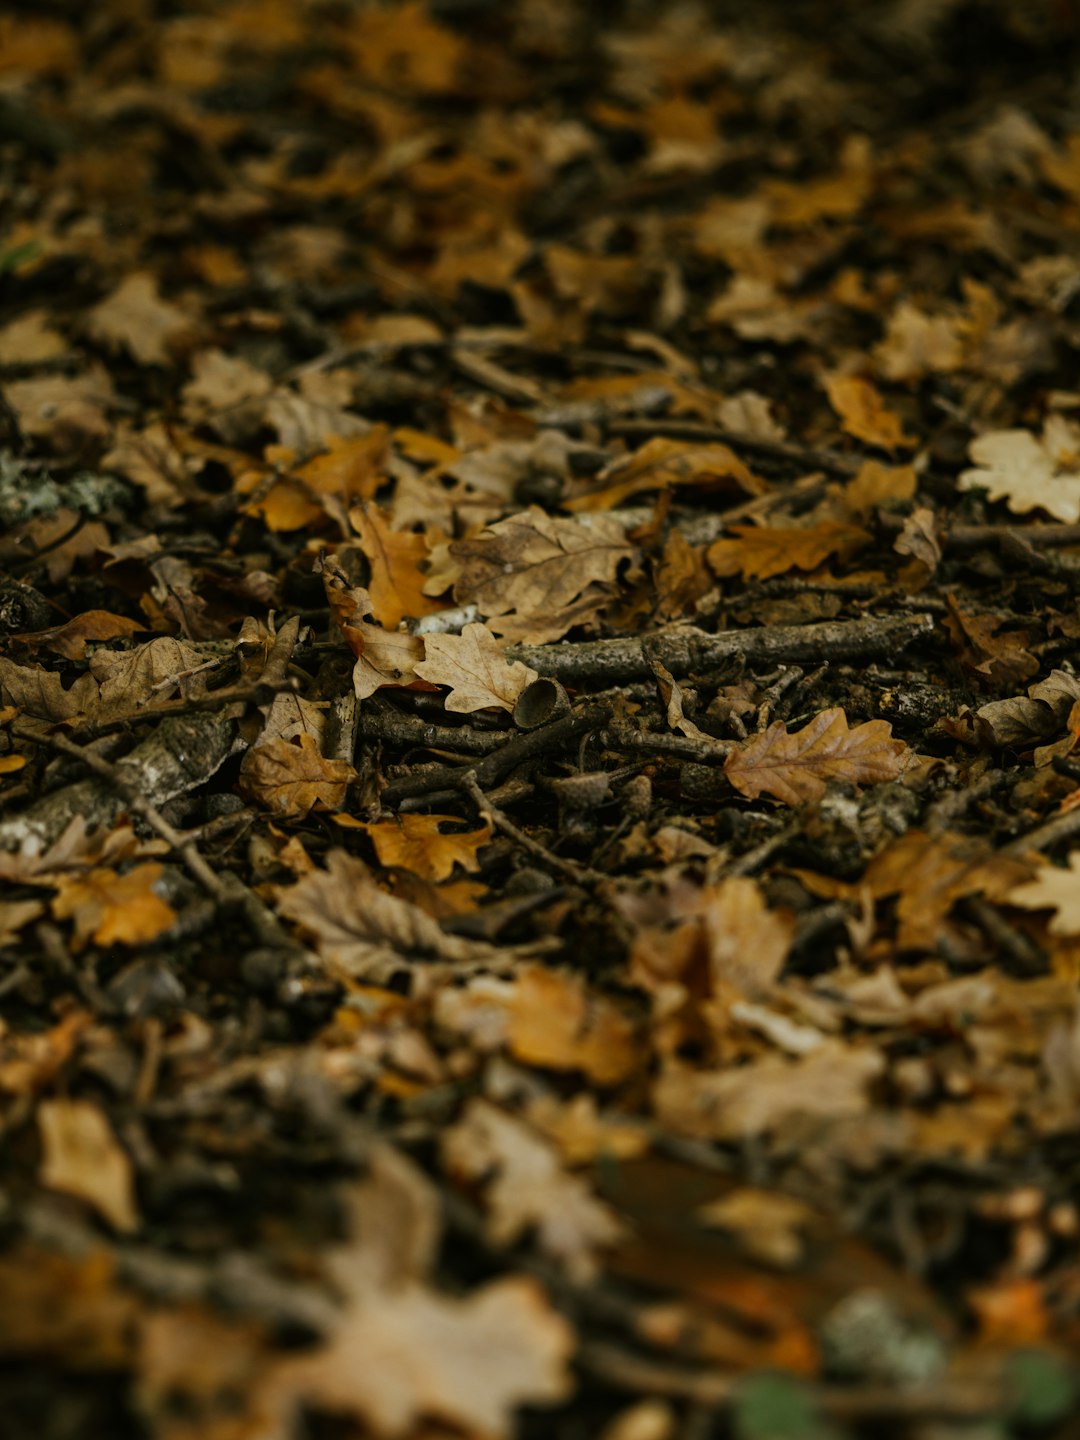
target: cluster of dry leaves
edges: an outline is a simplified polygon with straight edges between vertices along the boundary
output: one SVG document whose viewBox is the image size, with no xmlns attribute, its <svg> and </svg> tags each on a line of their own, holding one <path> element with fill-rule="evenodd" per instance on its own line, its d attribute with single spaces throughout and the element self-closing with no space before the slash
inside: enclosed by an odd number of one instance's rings
<svg viewBox="0 0 1080 1440">
<path fill-rule="evenodd" d="M 923 1440 L 1072 1432 L 1080 1335 L 1080 676 L 1079 120 L 1061 56 L 1078 56 L 1076 6 L 905 0 L 872 7 L 767 4 L 724 22 L 709 5 L 232 0 L 219 6 L 107 0 L 0 13 L 0 1129 L 0 1394 L 12 1434 L 170 1440 L 603 1435 L 604 1440 L 824 1440 L 882 1432 Z"/>
</svg>

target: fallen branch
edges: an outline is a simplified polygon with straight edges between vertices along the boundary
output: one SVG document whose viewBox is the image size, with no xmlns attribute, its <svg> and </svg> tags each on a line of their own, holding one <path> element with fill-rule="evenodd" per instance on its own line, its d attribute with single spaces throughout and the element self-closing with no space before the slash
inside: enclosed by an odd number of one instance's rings
<svg viewBox="0 0 1080 1440">
<path fill-rule="evenodd" d="M 893 656 L 915 640 L 932 632 L 934 621 L 929 614 L 917 613 L 795 626 L 774 626 L 712 634 L 690 627 L 675 628 L 649 636 L 557 644 L 508 646 L 504 652 L 507 660 L 524 662 L 545 676 L 573 684 L 596 683 L 603 685 L 650 677 L 649 655 L 658 658 L 673 675 L 686 675 L 740 656 L 750 663 L 789 662 L 821 663 L 826 660 L 863 659 L 881 655 Z"/>
</svg>

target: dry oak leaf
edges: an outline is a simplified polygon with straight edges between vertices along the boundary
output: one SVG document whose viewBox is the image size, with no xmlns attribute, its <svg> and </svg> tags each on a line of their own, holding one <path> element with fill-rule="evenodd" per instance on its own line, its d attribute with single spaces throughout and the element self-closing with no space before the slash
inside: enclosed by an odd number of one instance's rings
<svg viewBox="0 0 1080 1440">
<path fill-rule="evenodd" d="M 371 566 L 369 589 L 372 614 L 381 625 L 394 627 L 405 617 L 421 617 L 438 609 L 439 602 L 426 596 L 422 590 L 427 575 L 420 565 L 428 558 L 429 548 L 426 538 L 418 533 L 392 530 L 384 513 L 372 506 L 358 506 L 349 511 L 349 519 L 360 538 L 360 547 Z"/>
<path fill-rule="evenodd" d="M 499 707 L 511 713 L 522 692 L 539 677 L 538 672 L 520 662 L 510 662 L 503 657 L 499 644 L 483 624 L 473 623 L 465 626 L 460 634 L 430 635 L 424 638 L 424 660 L 415 666 L 415 673 L 428 682 L 451 689 L 444 702 L 445 710 L 456 713 L 467 713 L 490 707 Z"/>
<path fill-rule="evenodd" d="M 322 1349 L 283 1363 L 268 1384 L 283 1401 L 303 1401 L 319 1409 L 362 1417 L 376 1436 L 394 1437 L 413 1432 L 422 1415 L 443 1421 L 466 1434 L 492 1440 L 512 1434 L 515 1407 L 525 1403 L 551 1403 L 565 1398 L 573 1386 L 566 1367 L 574 1340 L 568 1325 L 551 1307 L 540 1287 L 522 1276 L 497 1279 L 462 1297 L 438 1292 L 428 1282 L 440 1240 L 440 1204 L 433 1187 L 411 1161 L 384 1144 L 372 1151 L 368 1176 L 351 1196 L 354 1240 L 330 1252 L 327 1265 L 346 1303 L 340 1325 Z"/>
<path fill-rule="evenodd" d="M 89 336 L 113 349 L 126 349 L 136 361 L 144 365 L 169 364 L 173 360 L 172 348 L 192 333 L 193 321 L 185 311 L 159 298 L 157 278 L 148 272 L 137 272 L 126 277 L 106 299 L 89 311 L 86 322 Z"/>
<path fill-rule="evenodd" d="M 905 435 L 900 417 L 887 409 L 881 396 L 873 385 L 859 377 L 834 375 L 827 378 L 825 384 L 830 403 L 840 419 L 845 432 L 872 445 L 888 449 L 913 446 L 916 442 L 913 437 Z"/>
<path fill-rule="evenodd" d="M 868 1109 L 868 1086 L 885 1071 L 885 1059 L 877 1049 L 858 1048 L 830 1039 L 806 1056 L 793 1060 L 771 1054 L 738 1068 L 695 1070 L 676 1061 L 668 1064 L 654 1083 L 653 1098 L 658 1121 L 694 1138 L 738 1141 L 764 1134 L 796 1116 L 809 1115 L 825 1121 L 862 1114 Z"/>
<path fill-rule="evenodd" d="M 834 554 L 843 562 L 872 539 L 867 531 L 855 525 L 833 521 L 825 521 L 809 528 L 779 527 L 761 527 L 753 525 L 733 525 L 729 527 L 730 538 L 722 538 L 712 543 L 706 553 L 707 562 L 718 576 L 725 577 L 741 574 L 749 579 L 768 579 L 793 569 L 814 570 Z"/>
<path fill-rule="evenodd" d="M 1068 857 L 1067 867 L 1048 865 L 1040 868 L 1034 879 L 1007 892 L 1003 897 L 1008 904 L 1027 909 L 1051 909 L 1055 912 L 1049 923 L 1049 933 L 1062 936 L 1080 936 L 1080 850 L 1073 850 Z"/>
<path fill-rule="evenodd" d="M 952 594 L 946 594 L 948 609 L 942 622 L 960 653 L 963 663 L 993 684 L 1011 688 L 1024 682 L 1039 670 L 1039 660 L 1024 647 L 1031 639 L 1030 631 L 1018 630 L 996 634 L 1004 621 L 992 615 L 974 615 L 963 612 Z"/>
<path fill-rule="evenodd" d="M 353 684 L 357 699 L 362 700 L 382 686 L 407 686 L 417 678 L 415 667 L 424 654 L 424 640 L 405 631 L 388 631 L 366 619 L 371 612 L 371 600 L 366 588 L 351 586 L 339 561 L 333 556 L 324 556 L 315 571 L 322 574 L 324 588 L 330 608 L 351 652 L 357 657 L 353 672 Z"/>
<path fill-rule="evenodd" d="M 164 873 L 163 864 L 146 861 L 121 875 L 109 868 L 96 868 L 80 875 L 57 875 L 54 881 L 59 890 L 51 906 L 55 919 L 74 919 L 73 948 L 80 951 L 91 938 L 96 945 L 106 946 L 118 943 L 133 946 L 149 942 L 168 930 L 176 919 L 176 912 L 153 888 Z"/>
<path fill-rule="evenodd" d="M 246 751 L 240 772 L 240 786 L 248 796 L 282 818 L 304 818 L 316 803 L 330 810 L 341 809 L 348 786 L 356 777 L 356 771 L 347 761 L 327 758 L 321 755 L 315 737 L 306 731 L 296 735 L 297 743 L 279 736 Z"/>
<path fill-rule="evenodd" d="M 909 751 L 905 743 L 891 738 L 891 724 L 880 720 L 867 721 L 850 730 L 844 711 L 837 707 L 821 712 L 800 731 L 790 734 L 781 720 L 730 754 L 723 769 L 733 787 L 753 799 L 765 792 L 792 806 L 818 800 L 825 794 L 828 780 L 844 780 L 858 785 L 895 780 Z"/>
<path fill-rule="evenodd" d="M 901 950 L 933 950 L 954 902 L 966 896 L 980 894 L 994 901 L 1004 898 L 1012 888 L 1031 877 L 1029 862 L 991 850 L 983 840 L 948 832 L 933 836 L 912 828 L 879 851 L 865 871 L 864 880 L 875 900 L 897 894 L 897 948 Z"/>
<path fill-rule="evenodd" d="M 89 1205 L 117 1231 L 128 1233 L 138 1228 L 132 1163 L 126 1151 L 119 1145 L 105 1116 L 97 1106 L 86 1100 L 55 1099 L 42 1101 L 38 1106 L 37 1117 L 42 1146 L 42 1156 L 39 1181 L 47 1188 L 74 1195 Z"/>
<path fill-rule="evenodd" d="M 959 475 L 958 484 L 961 489 L 985 488 L 991 500 L 1005 500 L 1014 513 L 1024 514 L 1040 508 L 1061 522 L 1073 524 L 1080 521 L 1080 426 L 1055 413 L 1046 418 L 1041 441 L 1027 430 L 1009 430 L 989 432 L 973 440 L 969 447 L 969 455 L 979 468 L 966 470 Z"/>
<path fill-rule="evenodd" d="M 439 829 L 443 823 L 460 823 L 459 817 L 451 816 L 404 813 L 387 820 L 363 825 L 374 845 L 380 863 L 385 866 L 403 868 L 425 879 L 438 883 L 449 878 L 456 863 L 472 873 L 480 869 L 476 851 L 490 840 L 491 825 L 474 831 L 445 833 Z"/>
<path fill-rule="evenodd" d="M 376 981 L 394 974 L 413 961 L 436 961 L 452 965 L 481 962 L 494 963 L 507 956 L 505 949 L 445 933 L 435 920 L 417 906 L 380 890 L 367 866 L 360 859 L 335 849 L 326 856 L 327 869 L 312 872 L 282 894 L 279 904 L 281 914 L 300 925 L 313 939 L 321 958 L 351 975 Z"/>
<path fill-rule="evenodd" d="M 557 638 L 582 617 L 574 607 L 584 602 L 585 614 L 605 602 L 613 591 L 619 565 L 634 558 L 637 550 L 627 541 L 625 529 L 618 521 L 604 514 L 557 519 L 535 506 L 490 526 L 477 538 L 454 543 L 449 549 L 463 570 L 453 592 L 457 603 L 474 603 L 485 617 L 504 617 L 513 612 L 527 631 L 530 625 L 550 639 Z"/>
<path fill-rule="evenodd" d="M 577 1282 L 589 1280 L 596 1271 L 595 1249 L 618 1242 L 625 1230 L 609 1206 L 595 1197 L 583 1179 L 566 1173 L 556 1146 L 521 1120 L 480 1097 L 470 1101 L 459 1121 L 442 1134 L 442 1160 L 451 1174 L 471 1182 L 485 1182 L 489 1216 L 487 1229 L 492 1243 L 500 1247 L 511 1245 L 534 1227 L 542 1250 L 563 1263 Z"/>
<path fill-rule="evenodd" d="M 636 1029 L 631 1019 L 608 1000 L 590 995 L 579 976 L 532 965 L 519 975 L 508 1008 L 507 1045 L 514 1057 L 527 1064 L 562 1071 L 581 1071 L 597 1085 L 607 1086 L 619 1083 L 639 1067 L 643 1057 Z"/>
<path fill-rule="evenodd" d="M 667 489 L 672 486 L 695 486 L 717 488 L 726 481 L 725 490 L 738 490 L 756 496 L 768 489 L 764 482 L 757 478 L 729 447 L 720 443 L 694 444 L 658 437 L 649 441 L 631 455 L 608 466 L 597 478 L 598 488 L 564 501 L 564 508 L 572 512 L 609 510 L 642 491 Z"/>
</svg>

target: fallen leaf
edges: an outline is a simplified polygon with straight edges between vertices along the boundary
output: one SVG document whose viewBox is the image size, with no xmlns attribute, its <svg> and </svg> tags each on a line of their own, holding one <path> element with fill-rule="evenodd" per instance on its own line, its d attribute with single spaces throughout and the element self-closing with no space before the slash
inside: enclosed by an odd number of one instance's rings
<svg viewBox="0 0 1080 1440">
<path fill-rule="evenodd" d="M 372 566 L 369 587 L 371 613 L 384 626 L 396 626 L 405 617 L 421 617 L 439 609 L 439 603 L 425 595 L 423 590 L 426 574 L 421 566 L 428 556 L 428 545 L 424 536 L 416 533 L 392 530 L 384 514 L 374 507 L 354 507 L 349 513 L 350 521 L 360 537 L 360 547 Z"/>
<path fill-rule="evenodd" d="M 240 784 L 245 794 L 281 818 L 301 819 L 317 804 L 328 810 L 338 810 L 343 805 L 348 786 L 356 777 L 356 771 L 347 761 L 325 758 L 320 752 L 315 737 L 307 732 L 296 735 L 296 744 L 280 735 L 252 747 L 245 753 L 240 772 Z"/>
<path fill-rule="evenodd" d="M 436 883 L 448 879 L 457 863 L 467 871 L 476 872 L 480 867 L 476 851 L 490 840 L 490 825 L 475 831 L 445 833 L 439 827 L 444 824 L 461 823 L 457 816 L 425 815 L 406 812 L 387 820 L 364 825 L 382 865 L 402 868 Z"/>
<path fill-rule="evenodd" d="M 511 616 L 517 623 L 516 628 L 547 640 L 556 638 L 611 597 L 619 564 L 633 559 L 636 553 L 621 524 L 607 515 L 554 519 L 535 506 L 490 527 L 476 539 L 456 542 L 449 548 L 462 569 L 454 590 L 456 602 L 475 604 L 483 615 L 499 620 L 491 627 L 505 632 Z"/>
<path fill-rule="evenodd" d="M 741 574 L 750 579 L 767 579 L 793 569 L 814 570 L 833 555 L 844 561 L 870 541 L 870 534 L 859 526 L 835 521 L 823 521 L 812 527 L 806 528 L 735 525 L 728 527 L 731 538 L 722 538 L 712 543 L 706 553 L 707 562 L 718 576 L 725 577 Z"/>
<path fill-rule="evenodd" d="M 1056 412 L 1046 418 L 1041 441 L 1028 431 L 1016 429 L 990 432 L 976 438 L 969 446 L 969 454 L 978 467 L 962 472 L 957 483 L 962 490 L 985 489 L 991 500 L 1005 500 L 1012 511 L 1021 515 L 1040 508 L 1064 524 L 1080 522 L 1080 427 Z"/>
<path fill-rule="evenodd" d="M 160 298 L 156 276 L 147 272 L 136 272 L 125 277 L 113 292 L 87 313 L 86 326 L 89 335 L 114 350 L 125 349 L 142 365 L 168 365 L 173 361 L 175 348 L 181 340 L 189 336 L 194 328 L 191 317 L 180 308 Z"/>
<path fill-rule="evenodd" d="M 511 1245 L 534 1227 L 542 1249 L 565 1265 L 573 1279 L 584 1283 L 596 1273 L 596 1249 L 616 1242 L 624 1230 L 611 1208 L 593 1195 L 585 1181 L 564 1171 L 557 1149 L 528 1125 L 483 1099 L 473 1098 L 466 1107 L 460 1120 L 442 1134 L 442 1154 L 450 1174 L 474 1182 L 483 1181 L 489 1213 L 488 1232 L 492 1243 L 500 1247 Z"/>
<path fill-rule="evenodd" d="M 753 496 L 763 493 L 767 488 L 727 445 L 716 443 L 701 445 L 655 437 L 629 456 L 610 465 L 597 478 L 597 488 L 564 501 L 564 508 L 572 512 L 601 511 L 613 508 L 632 496 L 648 490 L 663 490 L 675 486 L 734 489 Z"/>
<path fill-rule="evenodd" d="M 74 919 L 73 947 L 80 951 L 91 938 L 99 946 L 118 944 L 137 946 L 153 940 L 170 928 L 176 919 L 176 912 L 154 889 L 164 873 L 163 864 L 147 861 L 121 874 L 109 868 L 94 868 L 83 874 L 55 876 L 58 891 L 51 908 L 56 919 Z"/>
<path fill-rule="evenodd" d="M 729 755 L 723 770 L 734 787 L 751 798 L 767 793 L 794 807 L 823 797 L 829 780 L 841 779 L 857 785 L 896 780 L 909 748 L 901 741 L 891 738 L 891 724 L 880 720 L 867 721 L 850 730 L 844 710 L 834 707 L 820 713 L 800 731 L 790 734 L 781 720 Z"/>
<path fill-rule="evenodd" d="M 905 435 L 900 417 L 887 409 L 879 393 L 871 383 L 855 376 L 831 376 L 826 379 L 825 386 L 830 403 L 840 418 L 845 432 L 872 445 L 890 449 L 910 447 L 916 443 L 912 437 Z"/>
<path fill-rule="evenodd" d="M 1009 904 L 1028 909 L 1050 909 L 1055 912 L 1049 922 L 1049 929 L 1052 934 L 1066 936 L 1080 935 L 1080 849 L 1070 852 L 1065 867 L 1049 865 L 1040 868 L 1035 878 L 1006 892 L 1002 898 Z"/>
<path fill-rule="evenodd" d="M 429 635 L 424 638 L 424 660 L 415 666 L 415 673 L 433 684 L 449 688 L 451 693 L 444 699 L 445 710 L 456 713 L 468 713 L 488 707 L 497 707 L 512 712 L 521 693 L 539 677 L 536 671 L 520 662 L 511 662 L 505 659 L 495 638 L 483 624 L 472 623 L 465 626 L 461 634 Z"/>
<path fill-rule="evenodd" d="M 36 1112 L 42 1147 L 42 1157 L 39 1178 L 42 1186 L 74 1195 L 88 1204 L 117 1231 L 128 1234 L 138 1228 L 138 1215 L 135 1204 L 133 1169 L 129 1156 L 118 1143 L 104 1114 L 96 1105 L 84 1100 L 55 1099 L 41 1101 Z"/>
<path fill-rule="evenodd" d="M 326 857 L 327 870 L 315 870 L 281 895 L 281 914 L 297 922 L 315 941 L 319 953 L 325 960 L 354 976 L 373 979 L 399 972 L 412 961 L 441 961 L 450 965 L 485 960 L 493 963 L 501 953 L 497 947 L 447 934 L 439 924 L 418 907 L 380 890 L 364 862 L 340 850 L 331 850 Z"/>
<path fill-rule="evenodd" d="M 629 1017 L 609 1001 L 589 994 L 580 977 L 538 966 L 530 966 L 519 975 L 510 1001 L 507 1043 L 511 1052 L 520 1062 L 558 1070 L 580 1070 L 598 1085 L 615 1085 L 637 1069 L 642 1058 L 635 1027 Z"/>
<path fill-rule="evenodd" d="M 382 686 L 404 686 L 417 679 L 416 664 L 424 656 L 424 640 L 403 630 L 388 631 L 372 623 L 366 618 L 372 611 L 370 595 L 366 589 L 352 586 L 335 556 L 325 556 L 316 571 L 322 574 L 324 587 L 331 610 L 351 651 L 357 658 L 352 677 L 356 698 L 362 700 Z"/>
</svg>

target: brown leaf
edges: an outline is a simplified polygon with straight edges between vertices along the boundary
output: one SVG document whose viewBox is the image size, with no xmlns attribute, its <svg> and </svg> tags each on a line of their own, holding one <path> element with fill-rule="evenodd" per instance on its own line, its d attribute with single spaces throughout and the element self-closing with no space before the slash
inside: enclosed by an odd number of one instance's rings
<svg viewBox="0 0 1080 1440">
<path fill-rule="evenodd" d="M 357 699 L 363 700 L 381 686 L 406 686 L 416 679 L 416 663 L 424 656 L 424 640 L 405 631 L 388 631 L 365 619 L 371 612 L 371 599 L 366 589 L 351 586 L 336 556 L 325 556 L 319 568 L 330 608 L 350 649 L 357 659 L 353 672 L 353 684 Z"/>
<path fill-rule="evenodd" d="M 381 865 L 400 867 L 435 883 L 448 879 L 457 863 L 468 871 L 476 871 L 480 868 L 476 853 L 491 837 L 490 825 L 471 832 L 443 833 L 439 826 L 448 823 L 460 823 L 458 817 L 404 813 L 387 820 L 363 825 L 375 847 Z"/>
<path fill-rule="evenodd" d="M 106 946 L 118 943 L 133 946 L 147 943 L 169 929 L 176 919 L 176 911 L 153 889 L 165 871 L 158 862 L 145 862 L 121 875 L 109 868 L 97 868 L 80 875 L 54 877 L 59 892 L 52 903 L 52 912 L 57 919 L 74 918 L 73 948 L 80 951 L 91 937 L 95 944 Z"/>
<path fill-rule="evenodd" d="M 554 518 L 535 506 L 490 527 L 478 539 L 455 542 L 450 550 L 463 569 L 454 591 L 458 603 L 474 603 L 486 617 L 514 617 L 520 629 L 544 639 L 558 638 L 573 624 L 611 598 L 618 566 L 636 555 L 620 523 L 602 514 L 579 519 Z M 506 632 L 505 621 L 491 627 Z"/>
<path fill-rule="evenodd" d="M 484 624 L 467 624 L 460 634 L 429 635 L 424 638 L 424 660 L 415 666 L 416 674 L 434 684 L 449 688 L 451 693 L 444 700 L 445 710 L 456 713 L 468 713 L 488 707 L 497 707 L 511 712 L 524 689 L 539 678 L 538 672 L 520 662 L 511 662 L 503 658 L 499 644 Z"/>
<path fill-rule="evenodd" d="M 138 1228 L 138 1214 L 135 1206 L 133 1168 L 129 1156 L 119 1145 L 104 1114 L 96 1105 L 84 1100 L 55 1099 L 42 1101 L 38 1106 L 37 1117 L 42 1146 L 42 1158 L 39 1178 L 42 1186 L 77 1196 L 88 1204 L 118 1232 L 131 1232 Z"/>
<path fill-rule="evenodd" d="M 473 1098 L 457 1123 L 442 1133 L 443 1158 L 451 1174 L 472 1182 L 485 1182 L 489 1212 L 488 1231 L 492 1243 L 500 1247 L 511 1245 L 534 1227 L 542 1249 L 563 1263 L 578 1282 L 590 1279 L 596 1270 L 595 1250 L 618 1241 L 624 1230 L 611 1208 L 596 1198 L 582 1179 L 566 1174 L 555 1147 L 523 1122 L 483 1099 Z"/>
<path fill-rule="evenodd" d="M 821 712 L 800 731 L 789 734 L 783 721 L 774 722 L 767 730 L 730 755 L 724 767 L 728 780 L 742 793 L 754 799 L 765 792 L 793 806 L 821 799 L 830 779 L 842 779 L 858 785 L 893 780 L 898 776 L 903 758 L 910 752 L 904 742 L 891 738 L 891 724 L 880 720 L 866 721 L 850 731 L 843 709 L 834 708 Z"/>
<path fill-rule="evenodd" d="M 394 627 L 405 617 L 421 617 L 438 609 L 439 603 L 423 593 L 426 576 L 420 565 L 428 556 L 427 540 L 420 534 L 392 530 L 384 514 L 374 507 L 353 507 L 348 516 L 360 538 L 360 547 L 372 566 L 369 588 L 372 615 L 383 625 Z"/>
<path fill-rule="evenodd" d="M 826 389 L 830 403 L 841 419 L 844 431 L 856 438 L 886 449 L 913 446 L 917 441 L 903 433 L 902 419 L 887 409 L 878 391 L 868 381 L 852 376 L 831 376 L 826 379 Z"/>
<path fill-rule="evenodd" d="M 716 540 L 707 550 L 707 559 L 714 572 L 721 577 L 743 574 L 747 579 L 767 579 L 793 569 L 814 570 L 833 554 L 844 561 L 870 541 L 870 534 L 860 527 L 835 521 L 824 521 L 810 528 L 762 527 L 751 525 L 731 525 L 728 533 L 737 538 Z"/>
<path fill-rule="evenodd" d="M 175 346 L 192 333 L 194 323 L 186 312 L 159 297 L 157 278 L 148 272 L 136 272 L 127 276 L 109 296 L 88 312 L 86 323 L 89 335 L 113 349 L 126 349 L 141 365 L 171 364 Z"/>
<path fill-rule="evenodd" d="M 307 732 L 296 735 L 297 743 L 279 736 L 251 748 L 245 754 L 240 773 L 241 787 L 248 796 L 283 818 L 304 818 L 316 803 L 329 810 L 341 809 L 348 786 L 356 777 L 356 771 L 347 761 L 327 758 L 321 755 L 315 737 Z"/>
<path fill-rule="evenodd" d="M 958 650 L 964 663 L 987 683 L 1004 688 L 1020 685 L 1038 672 L 1039 662 L 1025 647 L 1031 638 L 1027 630 L 1019 630 L 998 634 L 1003 621 L 995 616 L 970 614 L 963 611 L 952 594 L 946 594 L 948 610 L 943 622 Z"/>
<path fill-rule="evenodd" d="M 381 891 L 364 862 L 340 850 L 331 850 L 326 857 L 327 869 L 313 872 L 281 895 L 280 913 L 298 923 L 314 939 L 321 957 L 352 975 L 374 979 L 394 973 L 415 960 L 440 961 L 450 964 L 496 959 L 500 952 L 496 947 L 446 934 L 439 924 L 418 907 Z"/>
<path fill-rule="evenodd" d="M 767 489 L 729 447 L 720 443 L 692 444 L 658 437 L 649 441 L 630 456 L 607 467 L 598 478 L 598 488 L 564 501 L 564 508 L 572 512 L 601 511 L 611 509 L 633 495 L 650 490 L 664 490 L 673 486 L 691 486 L 759 495 Z"/>
<path fill-rule="evenodd" d="M 635 1030 L 630 1018 L 607 1000 L 590 996 L 580 977 L 534 965 L 519 975 L 511 1000 L 507 1040 L 511 1053 L 525 1063 L 558 1070 L 580 1070 L 598 1085 L 613 1085 L 624 1079 L 638 1067 L 642 1058 Z"/>
</svg>

